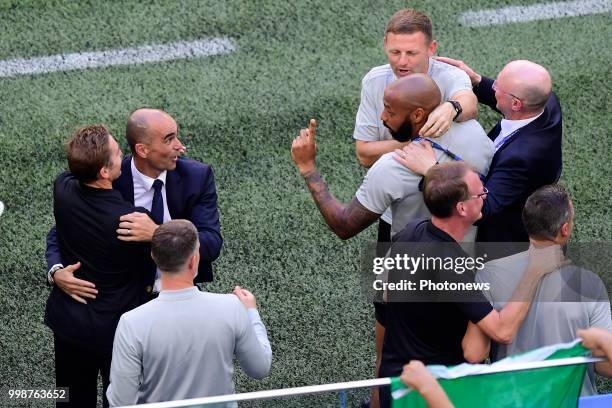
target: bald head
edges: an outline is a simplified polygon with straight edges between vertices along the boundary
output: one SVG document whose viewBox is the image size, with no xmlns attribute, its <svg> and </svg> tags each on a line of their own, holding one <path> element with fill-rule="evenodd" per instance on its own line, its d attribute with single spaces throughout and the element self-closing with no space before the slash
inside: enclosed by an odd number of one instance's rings
<svg viewBox="0 0 612 408">
<path fill-rule="evenodd" d="M 505 89 L 510 93 L 521 99 L 524 105 L 525 111 L 539 111 L 544 107 L 552 91 L 552 81 L 549 72 L 542 66 L 533 62 L 525 60 L 516 60 L 507 64 L 498 75 L 498 82 L 503 81 Z"/>
<path fill-rule="evenodd" d="M 440 104 L 441 98 L 440 90 L 434 81 L 428 75 L 417 73 L 399 79 L 391 83 L 385 90 L 384 102 L 397 106 L 407 108 L 411 111 L 417 108 L 421 108 L 428 114 Z"/>
<path fill-rule="evenodd" d="M 134 153 L 136 144 L 141 143 L 150 143 L 152 133 L 157 129 L 170 123 L 176 123 L 170 115 L 163 111 L 156 109 L 142 108 L 136 110 L 129 116 L 126 128 L 126 138 L 133 153 Z"/>
</svg>

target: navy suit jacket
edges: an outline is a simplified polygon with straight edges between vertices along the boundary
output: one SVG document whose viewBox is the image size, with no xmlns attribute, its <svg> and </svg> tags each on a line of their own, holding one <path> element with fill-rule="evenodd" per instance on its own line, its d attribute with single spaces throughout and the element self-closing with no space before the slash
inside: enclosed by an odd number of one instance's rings
<svg viewBox="0 0 612 408">
<path fill-rule="evenodd" d="M 223 242 L 220 230 L 219 215 L 217 207 L 217 196 L 212 168 L 208 165 L 191 159 L 181 158 L 177 162 L 176 169 L 167 172 L 166 181 L 166 194 L 168 210 L 172 219 L 188 219 L 194 224 L 198 231 L 200 244 L 200 261 L 198 274 L 195 278 L 195 282 L 213 281 L 212 262 L 218 258 Z M 131 166 L 131 154 L 123 158 L 121 175 L 113 184 L 114 189 L 118 190 L 126 201 L 134 204 L 134 190 Z M 47 250 L 46 255 L 49 268 L 62 262 L 53 227 L 47 238 Z"/>
<path fill-rule="evenodd" d="M 478 222 L 477 242 L 527 242 L 528 237 L 522 222 L 522 211 L 527 198 L 538 188 L 558 181 L 562 170 L 562 117 L 560 104 L 556 95 L 551 94 L 541 115 L 529 124 L 521 128 L 505 142 L 494 155 L 484 183 L 489 192 L 483 207 L 483 218 Z M 474 90 L 479 101 L 496 110 L 495 93 L 492 88 L 493 80 L 482 76 L 481 84 Z M 501 121 L 487 135 L 493 140 L 498 136 L 501 128 Z"/>
</svg>

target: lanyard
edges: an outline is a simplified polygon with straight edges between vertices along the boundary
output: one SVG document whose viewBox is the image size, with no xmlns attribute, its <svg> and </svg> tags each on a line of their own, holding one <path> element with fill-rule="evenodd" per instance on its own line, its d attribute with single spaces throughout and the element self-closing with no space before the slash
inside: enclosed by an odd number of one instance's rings
<svg viewBox="0 0 612 408">
<path fill-rule="evenodd" d="M 502 138 L 499 142 L 495 143 L 494 148 L 496 152 L 500 147 L 504 145 L 506 141 L 520 130 L 521 128 L 515 130 L 506 136 Z"/>
<path fill-rule="evenodd" d="M 420 141 L 425 140 L 431 143 L 432 147 L 439 150 L 443 152 L 447 155 L 452 159 L 457 161 L 462 160 L 461 157 L 455 154 L 438 143 L 426 138 L 424 138 L 418 136 L 412 140 L 415 141 Z"/>
</svg>

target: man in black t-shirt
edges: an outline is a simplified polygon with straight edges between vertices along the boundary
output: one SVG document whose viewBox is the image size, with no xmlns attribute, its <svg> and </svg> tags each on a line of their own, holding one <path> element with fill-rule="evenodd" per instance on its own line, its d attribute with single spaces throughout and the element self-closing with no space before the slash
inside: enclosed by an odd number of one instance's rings
<svg viewBox="0 0 612 408">
<path fill-rule="evenodd" d="M 456 365 L 466 361 L 479 363 L 488 355 L 487 339 L 483 337 L 482 332 L 501 343 L 509 343 L 518 330 L 528 310 L 541 277 L 552 270 L 557 261 L 562 260 L 562 254 L 554 253 L 544 261 L 538 252 L 527 269 L 513 296 L 520 301 L 509 302 L 501 311 L 496 312 L 479 289 L 456 289 L 443 285 L 450 284 L 469 288 L 474 282 L 472 271 L 457 268 L 448 270 L 433 262 L 434 267 L 427 269 L 422 267 L 409 273 L 389 271 L 389 284 L 405 278 L 414 283 L 417 290 L 405 291 L 387 291 L 388 304 L 386 329 L 379 377 L 397 376 L 401 374 L 403 365 L 412 360 L 419 360 L 426 364 Z M 425 175 L 423 196 L 425 203 L 432 215 L 431 219 L 412 222 L 396 235 L 390 257 L 406 255 L 423 260 L 441 258 L 448 262 L 468 257 L 459 245 L 471 225 L 481 217 L 481 210 L 487 194 L 477 174 L 466 162 L 456 161 L 433 166 Z M 390 403 L 389 387 L 382 387 L 380 394 L 381 407 L 387 407 Z M 420 280 L 443 286 L 442 290 L 432 289 L 429 285 L 420 290 Z"/>
<path fill-rule="evenodd" d="M 121 216 L 136 211 L 144 212 L 124 200 L 119 192 L 112 189 L 112 181 L 118 178 L 121 173 L 121 151 L 117 143 L 104 126 L 94 125 L 79 129 L 67 143 L 67 157 L 70 170 L 58 176 L 54 183 L 54 213 L 57 229 L 57 236 L 62 258 L 71 263 L 81 262 L 75 277 L 95 283 L 98 292 L 96 298 L 81 302 L 54 286 L 48 299 L 45 314 L 45 322 L 52 330 L 54 335 L 56 387 L 69 387 L 69 402 L 57 402 L 60 407 L 97 407 L 97 384 L 98 372 L 102 376 L 104 392 L 108 386 L 114 334 L 120 317 L 123 313 L 140 305 L 146 298 L 145 286 L 153 265 L 149 255 L 149 244 L 124 242 L 117 239 L 116 231 Z M 104 407 L 109 404 L 104 396 Z"/>
</svg>

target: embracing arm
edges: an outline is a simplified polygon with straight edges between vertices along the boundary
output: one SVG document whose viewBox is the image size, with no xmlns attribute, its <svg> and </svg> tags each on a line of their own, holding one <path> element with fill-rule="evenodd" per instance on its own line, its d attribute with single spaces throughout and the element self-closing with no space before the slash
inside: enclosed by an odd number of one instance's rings
<svg viewBox="0 0 612 408">
<path fill-rule="evenodd" d="M 495 98 L 495 93 L 492 88 L 493 79 L 485 77 L 479 74 L 462 61 L 446 57 L 433 57 L 437 60 L 454 66 L 464 71 L 470 79 L 476 97 L 478 102 L 482 103 L 499 112 L 496 106 L 497 102 Z"/>
<path fill-rule="evenodd" d="M 457 112 L 452 104 L 448 101 L 444 101 L 428 115 L 427 121 L 419 131 L 419 135 L 423 137 L 438 137 L 446 133 L 450 128 L 457 115 Z M 455 93 L 450 99 L 457 102 L 461 105 L 462 111 L 455 121 L 462 122 L 467 120 L 476 118 L 477 114 L 477 107 L 478 101 L 474 93 L 470 90 L 465 89 Z"/>
<path fill-rule="evenodd" d="M 520 281 L 511 298 L 500 311 L 493 310 L 476 324 L 487 336 L 500 343 L 507 344 L 512 342 L 528 312 L 540 282 L 545 275 L 557 269 L 567 263 L 564 258 L 563 251 L 559 245 L 554 245 L 542 248 L 537 248 L 532 245 L 529 249 L 529 258 L 528 265 Z"/>
<path fill-rule="evenodd" d="M 493 91 L 493 84 L 494 80 L 490 78 L 482 76 L 480 82 L 474 87 L 474 92 L 479 102 L 489 107 L 497 112 L 501 112 L 496 108 L 497 102 L 495 95 L 495 91 Z"/>
<path fill-rule="evenodd" d="M 462 341 L 462 347 L 465 360 L 473 364 L 481 363 L 489 355 L 490 349 L 490 338 L 478 328 L 478 326 L 470 321 Z"/>
<path fill-rule="evenodd" d="M 63 260 L 62 260 L 58 242 L 56 229 L 55 225 L 51 227 L 48 233 L 46 241 L 46 251 L 47 271 L 51 270 L 54 266 L 59 265 L 63 266 Z"/>
<path fill-rule="evenodd" d="M 56 228 L 54 225 L 50 230 L 47 236 L 46 257 L 49 268 L 47 274 L 47 278 L 50 283 L 54 284 L 77 302 L 87 304 L 86 298 L 95 299 L 97 294 L 97 290 L 94 283 L 74 277 L 74 272 L 81 266 L 80 262 L 75 263 L 64 267 L 59 247 L 57 236 Z M 51 269 L 56 270 L 51 275 Z"/>
<path fill-rule="evenodd" d="M 468 90 L 457 91 L 450 99 L 459 102 L 462 108 L 462 113 L 457 117 L 456 122 L 463 122 L 472 119 L 476 119 L 478 112 L 478 100 L 476 96 L 472 91 Z"/>
<path fill-rule="evenodd" d="M 356 140 L 355 145 L 357 158 L 361 165 L 367 168 L 371 167 L 382 155 L 395 150 L 396 149 L 400 149 L 408 144 L 409 142 L 402 143 L 395 140 L 386 140 L 374 141 Z"/>
</svg>

